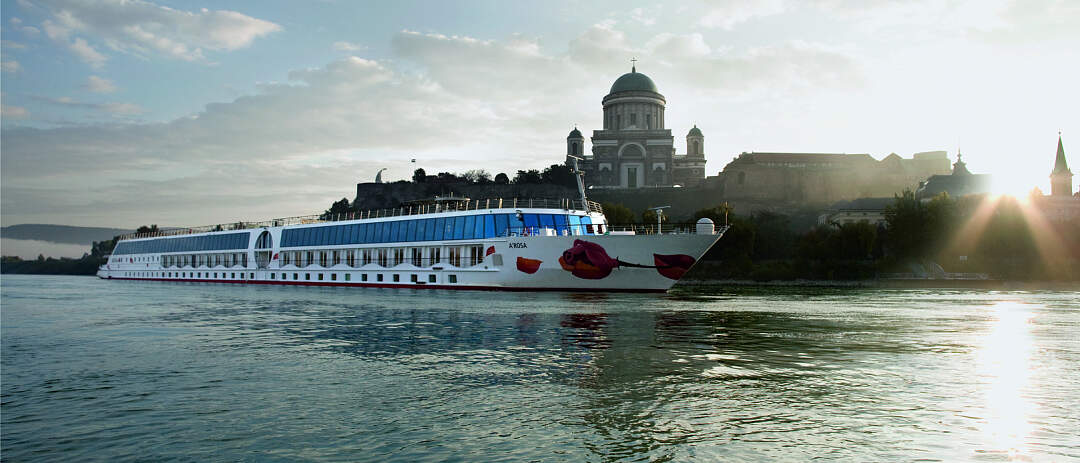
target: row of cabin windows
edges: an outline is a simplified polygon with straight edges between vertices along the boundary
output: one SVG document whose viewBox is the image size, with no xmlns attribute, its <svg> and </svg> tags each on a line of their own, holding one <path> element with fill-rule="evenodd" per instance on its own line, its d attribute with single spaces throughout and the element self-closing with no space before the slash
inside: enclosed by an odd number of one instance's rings
<svg viewBox="0 0 1080 463">
<path fill-rule="evenodd" d="M 330 267 L 344 264 L 350 267 L 359 267 L 373 263 L 383 267 L 392 267 L 405 263 L 420 267 L 429 267 L 436 264 L 445 263 L 455 267 L 469 267 L 478 265 L 483 261 L 485 252 L 482 245 L 475 245 L 440 247 L 410 247 L 328 250 L 284 251 L 279 254 L 279 266 L 294 265 L 300 267 L 315 265 L 323 267 Z M 222 254 L 167 255 L 160 257 L 162 267 L 230 267 L 237 266 L 246 267 L 248 263 L 248 253 L 226 253 Z"/>
<path fill-rule="evenodd" d="M 284 229 L 282 233 L 281 247 L 329 246 L 354 244 L 475 239 L 536 234 L 579 235 L 604 233 L 602 225 L 594 225 L 590 217 L 556 214 L 484 214 L 422 219 L 402 220 Z"/>
<path fill-rule="evenodd" d="M 244 272 L 167 272 L 161 271 L 153 272 L 147 271 L 145 272 L 123 272 L 123 276 L 128 277 L 154 278 L 199 278 L 244 279 Z M 248 279 L 255 279 L 255 273 L 248 273 Z M 181 277 L 181 275 L 188 275 L 190 276 Z"/>
<path fill-rule="evenodd" d="M 483 245 L 476 245 L 441 247 L 409 247 L 330 250 L 284 251 L 280 253 L 280 266 L 293 265 L 299 267 L 314 265 L 325 267 L 331 267 L 344 264 L 350 267 L 360 267 L 371 264 L 386 267 L 392 267 L 402 264 L 408 264 L 418 267 L 429 267 L 441 263 L 445 263 L 455 267 L 469 267 L 478 265 L 484 260 L 485 252 Z"/>
<path fill-rule="evenodd" d="M 150 256 L 128 257 L 122 257 L 114 256 L 109 259 L 109 263 L 127 263 L 150 262 L 154 262 L 158 260 L 158 256 Z"/>
<path fill-rule="evenodd" d="M 251 232 L 242 232 L 238 233 L 231 233 L 195 236 L 166 237 L 134 241 L 122 241 L 115 246 L 112 255 L 186 252 L 210 251 L 236 249 L 247 249 Z"/>
<path fill-rule="evenodd" d="M 194 254 L 168 255 L 161 257 L 162 267 L 216 267 L 223 266 L 227 267 L 240 266 L 246 267 L 248 264 L 248 257 L 247 253 L 239 253 Z"/>
<path fill-rule="evenodd" d="M 237 279 L 237 272 L 124 272 L 123 277 L 146 278 L 193 279 Z M 338 280 L 339 273 L 315 273 L 315 281 L 352 281 L 353 274 L 349 273 L 342 274 L 343 278 Z M 418 284 L 422 283 L 437 283 L 437 276 L 433 274 L 410 274 L 410 282 Z M 268 275 L 269 280 L 289 281 L 290 272 L 273 272 Z M 451 274 L 447 276 L 447 283 L 457 284 L 457 275 Z M 395 272 L 391 277 L 391 281 L 397 283 L 401 282 L 401 274 Z M 369 273 L 360 273 L 359 282 L 369 282 Z M 376 273 L 374 282 L 384 282 L 385 275 L 381 273 Z M 312 273 L 304 272 L 302 281 L 312 281 Z M 295 272 L 291 274 L 291 281 L 300 281 L 300 273 Z M 255 280 L 255 273 L 248 273 L 248 279 Z M 239 279 L 244 279 L 244 272 L 239 272 Z M 325 280 L 325 276 L 329 276 L 329 280 Z"/>
</svg>

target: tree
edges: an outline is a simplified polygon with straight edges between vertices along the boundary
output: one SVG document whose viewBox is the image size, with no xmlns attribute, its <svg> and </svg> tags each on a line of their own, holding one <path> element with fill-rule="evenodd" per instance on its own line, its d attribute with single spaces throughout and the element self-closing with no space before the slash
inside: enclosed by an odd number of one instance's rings
<svg viewBox="0 0 1080 463">
<path fill-rule="evenodd" d="M 540 171 L 535 169 L 529 170 L 518 170 L 514 179 L 513 178 L 513 183 L 518 184 L 540 184 L 542 180 Z"/>
<path fill-rule="evenodd" d="M 473 169 L 466 172 L 460 176 L 469 183 L 474 184 L 487 184 L 492 183 L 491 174 L 482 169 Z"/>
<path fill-rule="evenodd" d="M 426 182 L 426 171 L 422 168 L 418 168 L 414 171 L 412 179 L 414 183 L 420 184 Z"/>
<path fill-rule="evenodd" d="M 917 259 L 922 256 L 927 238 L 926 227 L 926 213 L 922 203 L 916 199 L 913 192 L 908 189 L 895 196 L 894 203 L 886 207 L 885 216 L 889 231 L 889 248 L 892 254 L 900 260 L 911 259 Z"/>
<path fill-rule="evenodd" d="M 157 224 L 153 224 L 148 226 L 144 225 L 139 227 L 135 232 L 141 234 L 146 233 L 155 233 L 159 231 Z"/>
<path fill-rule="evenodd" d="M 559 185 L 570 187 L 577 187 L 575 175 L 570 167 L 564 164 L 554 164 L 544 169 L 541 175 L 541 183 Z"/>
<path fill-rule="evenodd" d="M 494 178 L 494 183 L 503 185 L 507 184 L 511 181 L 510 180 L 507 174 L 503 173 L 498 173 Z"/>
<path fill-rule="evenodd" d="M 628 208 L 622 204 L 610 203 L 603 203 L 601 206 L 604 212 L 605 218 L 609 224 L 631 224 L 635 222 L 635 214 Z"/>
<path fill-rule="evenodd" d="M 441 172 L 437 174 L 437 182 L 441 184 L 462 183 L 464 179 L 452 173 L 448 172 Z"/>
<path fill-rule="evenodd" d="M 708 218 L 712 220 L 716 226 L 720 226 L 727 224 L 734 209 L 726 202 L 719 205 L 709 208 L 699 210 L 694 213 L 693 220 L 696 221 L 702 218 Z"/>
<path fill-rule="evenodd" d="M 330 208 L 325 211 L 322 215 L 322 219 L 331 219 L 334 215 L 339 214 L 343 214 L 348 213 L 353 211 L 347 198 L 342 198 L 342 199 L 333 203 Z"/>
<path fill-rule="evenodd" d="M 764 211 L 758 211 L 750 219 L 756 230 L 755 246 L 753 256 L 757 259 L 774 259 L 790 257 L 794 248 L 795 240 L 794 234 L 791 230 L 790 219 L 787 215 Z"/>
</svg>

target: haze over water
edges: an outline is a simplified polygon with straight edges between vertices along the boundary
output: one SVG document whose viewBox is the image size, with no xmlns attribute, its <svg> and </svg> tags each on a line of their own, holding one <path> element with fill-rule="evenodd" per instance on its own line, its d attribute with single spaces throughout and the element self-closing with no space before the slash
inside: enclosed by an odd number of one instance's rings
<svg viewBox="0 0 1080 463">
<path fill-rule="evenodd" d="M 1066 461 L 1080 456 L 1080 293 L 931 290 L 686 289 L 667 295 L 596 295 L 421 291 L 100 281 L 91 277 L 5 276 L 2 281 L 2 452 L 5 460 L 163 460 L 571 461 L 806 460 L 817 458 L 862 461 Z"/>
</svg>

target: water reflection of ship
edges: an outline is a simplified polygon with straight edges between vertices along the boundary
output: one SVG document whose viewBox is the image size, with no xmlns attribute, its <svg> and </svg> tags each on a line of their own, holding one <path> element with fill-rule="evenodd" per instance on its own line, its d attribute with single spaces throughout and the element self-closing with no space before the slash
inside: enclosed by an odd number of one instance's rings
<svg viewBox="0 0 1080 463">
<path fill-rule="evenodd" d="M 608 349 L 612 344 L 604 332 L 604 328 L 607 324 L 607 314 L 601 313 L 584 313 L 580 314 L 566 314 L 561 317 L 560 326 L 569 329 L 562 332 L 563 344 L 573 344 L 588 349 Z"/>
</svg>

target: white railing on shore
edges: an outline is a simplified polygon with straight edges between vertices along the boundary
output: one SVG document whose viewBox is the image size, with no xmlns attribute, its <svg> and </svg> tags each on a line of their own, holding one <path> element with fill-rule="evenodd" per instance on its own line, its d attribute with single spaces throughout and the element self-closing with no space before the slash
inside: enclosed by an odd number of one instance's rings
<svg viewBox="0 0 1080 463">
<path fill-rule="evenodd" d="M 394 208 L 332 214 L 321 214 L 281 218 L 261 221 L 242 221 L 233 223 L 169 229 L 140 233 L 132 233 L 120 236 L 119 240 L 182 235 L 222 231 L 244 230 L 268 227 L 352 220 L 357 220 L 447 212 L 509 208 L 540 208 L 570 210 L 603 213 L 601 204 L 587 199 L 584 203 L 579 199 L 513 198 L 494 198 L 489 199 L 466 200 L 439 202 L 427 202 L 420 204 L 405 205 Z"/>
</svg>

